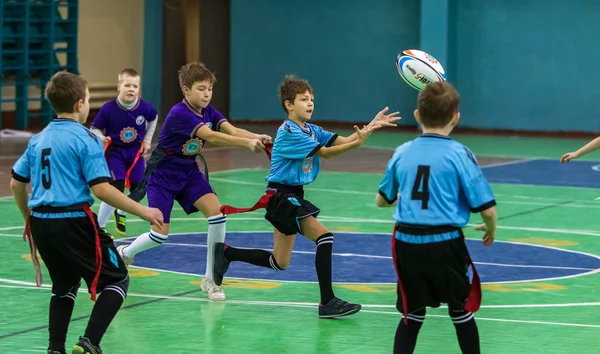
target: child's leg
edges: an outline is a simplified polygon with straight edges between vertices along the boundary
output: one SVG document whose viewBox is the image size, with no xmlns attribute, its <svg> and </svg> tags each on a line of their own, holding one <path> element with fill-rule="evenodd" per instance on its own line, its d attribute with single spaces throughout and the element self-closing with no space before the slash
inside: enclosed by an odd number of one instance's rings
<svg viewBox="0 0 600 354">
<path fill-rule="evenodd" d="M 349 303 L 336 297 L 335 296 L 332 287 L 332 249 L 334 236 L 313 216 L 308 216 L 300 220 L 301 231 L 303 235 L 316 243 L 317 247 L 315 258 L 315 267 L 319 283 L 321 299 L 319 307 L 319 318 L 335 318 L 350 315 L 360 311 L 361 305 Z"/>
<path fill-rule="evenodd" d="M 295 243 L 296 235 L 287 235 L 276 229 L 274 231 L 274 247 L 272 252 L 260 249 L 253 249 L 235 248 L 225 244 L 223 253 L 225 258 L 228 262 L 239 261 L 263 267 L 270 268 L 274 270 L 285 270 L 289 265 L 293 248 Z"/>
<path fill-rule="evenodd" d="M 160 245 L 166 241 L 169 233 L 170 217 L 174 201 L 174 196 L 170 191 L 154 183 L 149 183 L 147 190 L 148 206 L 160 209 L 163 214 L 164 224 L 160 227 L 152 225 L 150 232 L 145 233 L 137 237 L 131 244 L 118 246 L 119 253 L 124 260 L 126 265 L 131 264 L 135 255 L 143 251 Z"/>
<path fill-rule="evenodd" d="M 213 272 L 214 258 L 214 252 L 215 244 L 224 242 L 226 234 L 226 216 L 222 215 L 220 211 L 221 205 L 217 197 L 214 193 L 208 193 L 199 198 L 194 204 L 194 207 L 200 211 L 207 218 L 208 224 L 207 247 L 207 255 L 206 268 L 204 278 L 206 280 L 214 280 Z"/>
<path fill-rule="evenodd" d="M 130 184 L 129 191 L 131 192 L 135 190 L 139 184 L 143 180 L 145 169 L 145 164 L 144 160 L 141 156 L 133 167 L 131 167 L 131 172 L 129 176 L 129 180 Z M 121 210 L 117 210 L 116 213 L 124 218 L 126 217 L 126 212 Z M 135 155 L 127 156 L 132 164 L 135 159 Z"/>
<path fill-rule="evenodd" d="M 467 354 L 480 354 L 480 343 L 478 329 L 473 313 L 467 311 L 459 307 L 455 310 L 449 306 L 449 313 L 455 328 L 456 333 L 462 353 Z"/>
<path fill-rule="evenodd" d="M 399 322 L 396 332 L 394 342 L 394 354 L 412 354 L 416 346 L 418 335 L 425 318 L 426 312 L 426 308 L 422 308 L 407 315 L 407 323 L 405 323 L 403 317 Z"/>
<path fill-rule="evenodd" d="M 105 228 L 112 213 L 114 212 L 115 208 L 108 204 L 104 202 L 102 202 L 99 209 L 98 214 L 98 223 L 101 229 Z M 116 180 L 111 182 L 113 186 L 122 192 L 124 192 L 125 186 L 125 180 L 124 179 L 120 180 Z"/>
</svg>

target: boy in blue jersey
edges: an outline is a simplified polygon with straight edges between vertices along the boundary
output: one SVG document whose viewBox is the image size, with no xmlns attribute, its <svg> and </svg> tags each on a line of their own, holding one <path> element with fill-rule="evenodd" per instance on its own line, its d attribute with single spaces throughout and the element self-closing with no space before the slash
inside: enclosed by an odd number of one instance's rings
<svg viewBox="0 0 600 354">
<path fill-rule="evenodd" d="M 309 123 L 314 109 L 314 92 L 308 82 L 288 76 L 278 90 L 281 104 L 288 117 L 278 130 L 273 148 L 269 175 L 266 177 L 269 200 L 266 206 L 266 219 L 275 227 L 273 253 L 263 250 L 238 249 L 221 243 L 215 246 L 215 281 L 220 285 L 231 261 L 240 261 L 280 271 L 286 269 L 289 264 L 297 232 L 315 242 L 317 246 L 315 263 L 321 298 L 318 312 L 319 318 L 334 318 L 350 315 L 360 311 L 361 305 L 349 303 L 336 297 L 332 288 L 332 249 L 334 236 L 316 218 L 321 211 L 304 197 L 303 186 L 312 183 L 318 175 L 320 166 L 320 158 L 330 158 L 361 146 L 372 132 L 382 126 L 394 126 L 397 112 L 385 116 L 387 108 L 380 112 L 372 122 L 360 130 L 355 126 L 356 132 L 348 137 L 342 137 Z"/>
<path fill-rule="evenodd" d="M 380 207 L 397 205 L 393 217 L 396 222 L 392 249 L 398 279 L 396 307 L 403 315 L 395 334 L 394 353 L 413 353 L 421 326 L 425 318 L 426 307 L 439 307 L 441 303 L 447 303 L 462 353 L 480 353 L 478 330 L 473 314 L 480 306 L 481 294 L 478 276 L 469 256 L 462 231 L 469 221 L 470 213 L 480 213 L 485 224 L 475 228 L 484 231 L 483 244 L 487 247 L 494 242 L 496 227 L 495 198 L 472 152 L 465 146 L 448 137 L 459 120 L 459 95 L 450 83 L 438 82 L 427 85 L 419 94 L 418 107 L 414 114 L 417 121 L 422 127 L 421 136 L 398 147 L 388 164 L 376 198 L 376 204 Z M 468 271 L 469 264 L 473 271 L 473 284 L 469 282 Z"/>
<path fill-rule="evenodd" d="M 145 250 L 159 246 L 168 239 L 170 224 L 170 213 L 176 200 L 188 215 L 199 211 L 208 219 L 207 258 L 205 274 L 200 288 L 208 294 L 209 301 L 225 301 L 225 295 L 221 287 L 213 282 L 213 248 L 215 243 L 224 241 L 226 233 L 226 217 L 219 212 L 221 205 L 206 176 L 198 167 L 197 159 L 203 160 L 201 152 L 206 141 L 217 145 L 243 147 L 255 152 L 264 151 L 264 144 L 271 143 L 271 137 L 252 133 L 234 126 L 210 104 L 216 77 L 203 63 L 193 62 L 180 67 L 179 80 L 184 99 L 179 103 L 172 107 L 166 118 L 159 134 L 158 145 L 148 162 L 146 172 L 147 177 L 130 196 L 137 200 L 141 199 L 141 193 L 147 189 L 148 205 L 159 208 L 163 213 L 165 222 L 161 227 L 153 226 L 150 231 L 139 236 L 129 245 L 119 245 L 118 250 L 128 266 L 133 261 L 135 255 Z"/>
<path fill-rule="evenodd" d="M 54 75 L 47 85 L 45 95 L 58 116 L 42 132 L 32 137 L 25 152 L 13 167 L 10 186 L 17 205 L 27 223 L 26 232 L 29 239 L 33 260 L 37 261 L 36 246 L 48 270 L 53 283 L 49 319 L 49 354 L 66 353 L 65 344 L 69 324 L 80 285 L 80 278 L 84 279 L 95 303 L 85 333 L 74 347 L 72 354 L 101 353 L 99 344 L 110 323 L 117 313 L 126 297 L 129 283 L 128 272 L 109 235 L 99 229 L 96 218 L 90 208 L 94 201 L 89 189 L 100 199 L 123 210 L 137 215 L 155 225 L 162 225 L 163 217 L 159 210 L 145 207 L 133 201 L 109 184 L 111 178 L 103 155 L 102 144 L 99 138 L 81 124 L 86 121 L 89 111 L 89 94 L 86 81 L 81 77 L 65 72 Z M 32 192 L 28 200 L 26 185 L 31 182 Z M 41 285 L 41 274 L 37 272 L 37 281 Z"/>
<path fill-rule="evenodd" d="M 111 184 L 123 192 L 127 187 L 131 191 L 135 190 L 137 186 L 143 179 L 145 166 L 143 156 L 150 151 L 152 139 L 158 120 L 158 113 L 151 104 L 139 98 L 140 86 L 140 74 L 132 68 L 125 68 L 118 75 L 118 97 L 104 104 L 93 119 L 91 130 L 98 135 L 105 145 L 109 144 L 105 154 L 112 180 Z M 114 214 L 116 230 L 121 235 L 126 235 L 126 212 L 116 209 L 102 201 L 98 214 L 98 222 L 101 228 L 105 228 L 111 214 Z"/>
</svg>

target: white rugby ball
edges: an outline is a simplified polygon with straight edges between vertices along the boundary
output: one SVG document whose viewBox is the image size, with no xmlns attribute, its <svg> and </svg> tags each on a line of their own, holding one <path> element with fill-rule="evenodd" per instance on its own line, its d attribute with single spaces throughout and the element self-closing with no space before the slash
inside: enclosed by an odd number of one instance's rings
<svg viewBox="0 0 600 354">
<path fill-rule="evenodd" d="M 405 50 L 397 56 L 396 65 L 398 72 L 404 81 L 412 87 L 420 91 L 428 84 L 434 82 L 446 81 L 446 75 L 443 67 L 436 58 L 425 52 L 418 50 L 413 49 L 409 50 Z"/>
</svg>

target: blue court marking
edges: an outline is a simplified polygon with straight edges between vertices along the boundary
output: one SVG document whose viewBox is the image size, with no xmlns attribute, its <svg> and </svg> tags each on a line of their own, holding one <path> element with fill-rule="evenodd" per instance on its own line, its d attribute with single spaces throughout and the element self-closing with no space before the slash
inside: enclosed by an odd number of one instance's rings
<svg viewBox="0 0 600 354">
<path fill-rule="evenodd" d="M 479 240 L 467 240 L 467 244 L 483 283 L 489 283 L 544 280 L 577 276 L 600 270 L 600 257 L 593 255 L 549 247 L 498 241 L 490 247 L 484 247 Z M 396 277 L 393 262 L 391 258 L 391 235 L 368 233 L 336 233 L 334 242 L 333 273 L 333 282 L 354 283 L 396 283 Z M 163 245 L 138 254 L 133 265 L 152 269 L 204 275 L 206 260 L 206 233 L 202 234 L 181 234 L 171 235 Z M 262 279 L 288 281 L 317 281 L 314 265 L 315 244 L 303 237 L 298 236 L 294 250 L 307 253 L 293 253 L 290 266 L 284 272 L 237 262 L 232 263 L 225 277 L 252 279 Z M 271 232 L 232 232 L 227 234 L 227 242 L 235 247 L 272 249 L 273 244 Z"/>
<path fill-rule="evenodd" d="M 590 188 L 600 188 L 600 172 L 593 168 L 599 166 L 600 162 L 588 161 L 572 161 L 566 164 L 561 164 L 559 159 L 551 160 L 538 159 L 525 162 L 496 166 L 485 167 L 483 170 L 485 176 L 490 183 L 522 184 L 529 185 L 573 187 Z"/>
</svg>

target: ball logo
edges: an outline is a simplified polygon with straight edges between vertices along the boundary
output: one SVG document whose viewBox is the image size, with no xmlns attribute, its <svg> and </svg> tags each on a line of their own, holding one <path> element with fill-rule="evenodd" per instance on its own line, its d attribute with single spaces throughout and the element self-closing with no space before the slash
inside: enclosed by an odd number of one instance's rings
<svg viewBox="0 0 600 354">
<path fill-rule="evenodd" d="M 188 140 L 183 146 L 182 149 L 184 155 L 191 156 L 198 154 L 202 147 L 202 141 L 197 138 L 196 138 Z"/>
<path fill-rule="evenodd" d="M 212 130 L 213 124 L 212 126 L 212 122 L 208 122 L 204 124 L 207 126 Z"/>
<path fill-rule="evenodd" d="M 135 121 L 138 126 L 143 124 L 145 121 L 145 117 L 141 115 L 137 117 Z"/>
<path fill-rule="evenodd" d="M 417 73 L 419 74 L 415 75 L 415 79 L 417 79 L 419 81 L 424 84 L 428 84 L 434 82 L 421 73 Z"/>
<path fill-rule="evenodd" d="M 125 143 L 129 143 L 135 141 L 138 135 L 137 131 L 135 128 L 131 127 L 126 127 L 121 130 L 120 135 L 120 139 Z"/>
<path fill-rule="evenodd" d="M 438 64 L 439 63 L 438 60 L 429 54 L 427 53 L 423 53 L 425 54 L 425 58 L 429 61 L 434 64 Z"/>
</svg>

